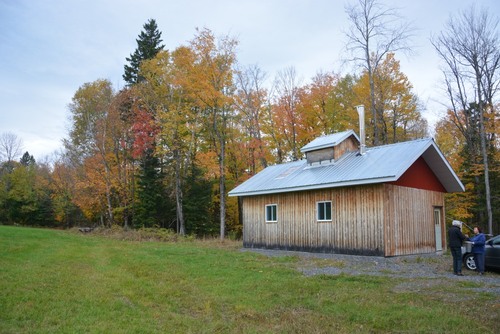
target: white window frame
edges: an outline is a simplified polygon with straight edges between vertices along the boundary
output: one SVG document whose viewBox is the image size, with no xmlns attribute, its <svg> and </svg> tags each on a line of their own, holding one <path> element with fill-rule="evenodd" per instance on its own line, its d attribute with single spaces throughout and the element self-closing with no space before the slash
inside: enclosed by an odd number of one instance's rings
<svg viewBox="0 0 500 334">
<path fill-rule="evenodd" d="M 266 223 L 276 223 L 278 220 L 278 205 L 276 204 L 269 204 L 265 205 L 265 219 Z M 269 207 L 273 207 L 275 208 L 274 211 L 275 216 L 276 217 L 272 217 L 272 210 L 271 213 L 271 217 L 268 217 L 268 209 Z M 274 220 L 272 219 L 274 218 Z"/>
<path fill-rule="evenodd" d="M 316 218 L 318 222 L 331 222 L 332 220 L 333 210 L 332 201 L 320 201 L 316 202 Z M 327 217 L 327 212 L 325 203 L 330 205 L 330 217 Z M 323 211 L 324 219 L 320 219 L 320 212 Z M 323 210 L 320 210 L 320 205 L 323 204 Z"/>
</svg>

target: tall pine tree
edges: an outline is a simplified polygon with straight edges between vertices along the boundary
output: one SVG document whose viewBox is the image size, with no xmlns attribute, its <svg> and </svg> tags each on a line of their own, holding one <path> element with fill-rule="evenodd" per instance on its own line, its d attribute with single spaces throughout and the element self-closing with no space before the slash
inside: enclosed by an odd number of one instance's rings
<svg viewBox="0 0 500 334">
<path fill-rule="evenodd" d="M 160 45 L 162 41 L 161 37 L 161 33 L 158 29 L 155 19 L 149 19 L 147 23 L 143 27 L 144 29 L 136 40 L 137 44 L 137 47 L 133 54 L 126 58 L 130 65 L 124 65 L 124 73 L 123 78 L 127 85 L 133 85 L 141 81 L 142 79 L 139 74 L 140 65 L 142 61 L 154 58 L 159 51 L 163 50 L 164 45 Z"/>
<path fill-rule="evenodd" d="M 152 147 L 144 151 L 140 161 L 137 186 L 138 186 L 136 195 L 133 222 L 136 227 L 143 226 L 149 227 L 154 226 L 164 226 L 165 223 L 158 220 L 165 216 L 165 207 L 162 203 L 162 199 L 166 198 L 165 193 L 165 188 L 162 181 L 163 177 L 161 165 L 159 160 L 154 154 L 155 142 Z M 161 34 L 154 19 L 150 19 L 143 27 L 144 29 L 138 37 L 136 50 L 126 59 L 129 64 L 124 65 L 124 73 L 123 78 L 129 87 L 140 83 L 143 79 L 140 75 L 140 67 L 142 62 L 146 60 L 152 59 L 165 47 L 162 44 Z M 154 110 L 149 110 L 150 113 L 154 113 Z"/>
<path fill-rule="evenodd" d="M 26 151 L 20 160 L 20 162 L 23 166 L 27 167 L 30 166 L 34 166 L 36 162 L 33 156 L 31 155 L 30 155 L 28 151 Z"/>
</svg>

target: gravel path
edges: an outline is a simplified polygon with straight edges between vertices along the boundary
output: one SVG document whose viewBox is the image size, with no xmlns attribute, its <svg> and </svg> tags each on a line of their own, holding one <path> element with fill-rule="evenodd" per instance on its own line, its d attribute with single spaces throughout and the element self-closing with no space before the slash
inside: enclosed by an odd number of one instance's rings
<svg viewBox="0 0 500 334">
<path fill-rule="evenodd" d="M 306 276 L 321 275 L 341 275 L 339 274 L 381 276 L 405 279 L 394 289 L 417 291 L 441 284 L 447 284 L 457 282 L 475 282 L 471 290 L 493 293 L 500 297 L 500 272 L 487 272 L 483 277 L 464 268 L 463 272 L 464 276 L 454 276 L 452 270 L 452 260 L 449 254 L 424 254 L 384 258 L 386 257 L 361 256 L 338 254 L 311 253 L 290 251 L 254 249 L 244 249 L 268 256 L 289 256 L 298 258 L 296 268 Z"/>
</svg>

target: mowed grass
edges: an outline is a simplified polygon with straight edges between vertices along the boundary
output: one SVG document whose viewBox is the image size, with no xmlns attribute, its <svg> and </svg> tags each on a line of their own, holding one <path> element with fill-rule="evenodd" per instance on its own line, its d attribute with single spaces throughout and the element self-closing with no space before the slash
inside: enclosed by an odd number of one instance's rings
<svg viewBox="0 0 500 334">
<path fill-rule="evenodd" d="M 89 235 L 81 235 L 65 231 L 0 226 L 0 333 L 356 333 L 402 332 L 407 333 L 446 333 L 494 332 L 498 329 L 500 308 L 497 295 L 474 291 L 475 286 L 449 284 L 426 292 L 395 291 L 394 286 L 405 281 L 383 277 L 338 275 L 306 277 L 294 268 L 297 260 L 293 257 L 267 257 L 251 252 L 241 252 L 238 244 L 220 245 L 215 242 L 189 241 L 171 243 L 122 241 Z M 449 295 L 459 295 L 459 302 Z"/>
</svg>

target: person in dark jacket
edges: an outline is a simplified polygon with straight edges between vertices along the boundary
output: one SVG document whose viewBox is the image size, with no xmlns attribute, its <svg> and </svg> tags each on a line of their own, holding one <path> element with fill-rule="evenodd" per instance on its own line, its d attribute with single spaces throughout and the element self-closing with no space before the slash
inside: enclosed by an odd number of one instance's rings
<svg viewBox="0 0 500 334">
<path fill-rule="evenodd" d="M 459 276 L 463 276 L 461 271 L 462 265 L 462 253 L 461 249 L 463 241 L 468 238 L 461 232 L 462 223 L 458 220 L 454 220 L 451 226 L 448 231 L 448 245 L 450 249 L 453 259 L 453 268 L 454 274 Z"/>
<path fill-rule="evenodd" d="M 486 240 L 485 236 L 480 228 L 476 226 L 474 229 L 474 236 L 468 239 L 473 242 L 472 248 L 472 252 L 474 256 L 474 260 L 476 265 L 476 271 L 481 275 L 485 274 L 484 273 L 485 266 L 484 262 L 485 244 Z"/>
</svg>

